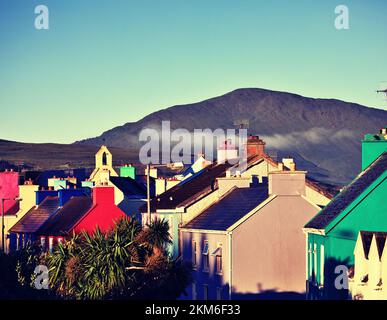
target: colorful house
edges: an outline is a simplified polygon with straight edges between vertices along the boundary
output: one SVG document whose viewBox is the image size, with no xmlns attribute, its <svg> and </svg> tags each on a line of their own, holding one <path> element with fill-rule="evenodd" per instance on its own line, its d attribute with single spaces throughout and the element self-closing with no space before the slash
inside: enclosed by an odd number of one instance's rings
<svg viewBox="0 0 387 320">
<path fill-rule="evenodd" d="M 258 298 L 267 299 L 284 298 L 288 299 L 304 297 L 305 285 L 305 261 L 304 257 L 305 243 L 304 235 L 299 227 L 316 214 L 320 208 L 306 197 L 306 171 L 288 170 L 280 163 L 280 170 L 270 172 L 268 179 L 261 182 L 254 180 L 253 177 L 233 176 L 218 178 L 218 182 L 220 198 L 191 221 L 180 227 L 180 237 L 183 260 L 193 262 L 194 272 L 194 281 L 188 290 L 188 299 L 220 299 L 243 299 Z"/>
<path fill-rule="evenodd" d="M 387 232 L 371 232 L 361 231 L 358 236 L 354 252 L 354 273 L 349 280 L 350 296 L 352 299 L 359 300 L 387 300 L 387 291 L 385 283 L 387 282 L 387 249 L 386 244 Z"/>
<path fill-rule="evenodd" d="M 23 185 L 18 185 L 19 176 L 17 172 L 8 171 L 0 173 L 0 192 L 1 194 L 0 198 L 5 200 L 0 202 L 0 212 L 2 211 L 1 204 L 4 201 L 4 226 L 5 252 L 9 252 L 10 241 L 9 240 L 9 229 L 18 221 L 35 205 L 35 193 L 38 189 L 38 186 L 33 184 L 32 180 L 26 180 Z M 0 244 L 2 249 L 2 231 L 0 229 Z"/>
<path fill-rule="evenodd" d="M 42 246 L 52 250 L 53 246 L 65 238 L 70 236 L 74 233 L 86 232 L 90 234 L 94 232 L 97 226 L 102 232 L 106 232 L 113 226 L 115 221 L 119 220 L 122 217 L 126 217 L 126 214 L 115 205 L 114 196 L 114 188 L 107 185 L 94 187 L 92 198 L 85 196 L 81 196 L 73 197 L 62 207 L 56 212 L 48 217 L 42 225 L 38 229 L 35 234 L 40 240 Z"/>
<path fill-rule="evenodd" d="M 247 161 L 244 171 L 238 167 L 229 163 L 226 159 L 235 159 L 235 147 L 230 146 L 229 142 L 225 145 L 221 146 L 218 151 L 218 157 L 225 163 L 211 163 L 191 177 L 186 179 L 174 187 L 151 200 L 151 217 L 155 217 L 167 220 L 170 226 L 170 233 L 172 236 L 173 244 L 169 249 L 174 256 L 179 256 L 179 226 L 184 225 L 193 219 L 218 200 L 222 194 L 219 191 L 219 178 L 225 177 L 228 173 L 233 176 L 238 175 L 253 181 L 262 183 L 268 179 L 269 173 L 280 170 L 287 165 L 292 169 L 295 165 L 292 159 L 287 159 L 281 165 L 268 156 L 265 152 L 265 142 L 260 139 L 256 136 L 250 136 L 246 144 L 247 156 Z M 329 202 L 333 198 L 333 194 L 328 190 L 306 178 L 305 195 L 309 200 L 317 205 L 323 205 Z M 143 217 L 144 224 L 149 218 L 146 211 L 146 205 L 141 209 Z"/>
<path fill-rule="evenodd" d="M 321 211 L 303 227 L 307 238 L 307 247 L 306 258 L 308 262 L 307 275 L 307 290 L 309 299 L 346 299 L 348 295 L 348 290 L 334 282 L 338 275 L 334 272 L 338 266 L 352 267 L 355 263 L 353 254 L 359 231 L 387 231 L 387 203 L 386 199 L 387 193 L 387 138 L 386 129 L 382 129 L 378 135 L 366 135 L 362 143 L 362 172 L 347 186 Z"/>
<path fill-rule="evenodd" d="M 18 220 L 9 230 L 10 235 L 9 238 L 9 242 L 10 250 L 17 250 L 25 246 L 28 241 L 37 241 L 37 232 L 46 220 L 57 212 L 73 197 L 89 195 L 89 189 L 76 189 L 48 190 L 44 190 L 36 191 L 36 204 Z"/>
</svg>

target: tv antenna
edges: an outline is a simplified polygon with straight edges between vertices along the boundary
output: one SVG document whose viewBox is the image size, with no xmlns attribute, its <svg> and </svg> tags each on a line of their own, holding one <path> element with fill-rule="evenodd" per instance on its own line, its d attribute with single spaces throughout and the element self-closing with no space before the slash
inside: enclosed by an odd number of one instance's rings
<svg viewBox="0 0 387 320">
<path fill-rule="evenodd" d="M 249 127 L 249 120 L 247 119 L 237 119 L 235 120 L 234 121 L 234 126 L 235 126 L 239 129 L 248 129 Z"/>
<path fill-rule="evenodd" d="M 380 89 L 376 90 L 377 93 L 381 93 L 385 95 L 385 99 L 387 102 L 387 81 L 384 81 L 380 83 L 379 88 Z"/>
</svg>

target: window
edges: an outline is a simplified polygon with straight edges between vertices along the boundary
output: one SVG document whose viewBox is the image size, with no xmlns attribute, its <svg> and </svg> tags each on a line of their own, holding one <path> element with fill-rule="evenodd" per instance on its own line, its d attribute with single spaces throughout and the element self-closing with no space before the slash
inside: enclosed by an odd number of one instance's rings
<svg viewBox="0 0 387 320">
<path fill-rule="evenodd" d="M 197 265 L 197 245 L 196 241 L 193 240 L 192 243 L 192 263 L 194 267 Z"/>
<path fill-rule="evenodd" d="M 203 256 L 203 271 L 208 272 L 209 270 L 209 245 L 208 241 L 204 241 L 204 245 L 202 254 Z"/>
<path fill-rule="evenodd" d="M 217 287 L 217 300 L 222 300 L 223 298 L 222 299 L 222 294 L 223 288 L 221 287 Z"/>
<path fill-rule="evenodd" d="M 107 164 L 107 155 L 105 151 L 102 155 L 102 165 L 106 166 Z"/>
<path fill-rule="evenodd" d="M 45 237 L 41 237 L 40 240 L 41 246 L 43 250 L 45 250 L 46 244 L 46 238 Z"/>
<path fill-rule="evenodd" d="M 312 277 L 313 273 L 312 256 L 313 252 L 312 254 L 312 245 L 313 244 L 309 243 L 308 255 L 309 263 L 309 267 L 308 269 L 309 273 L 308 275 L 310 280 Z"/>
<path fill-rule="evenodd" d="M 208 300 L 208 286 L 209 285 L 205 284 L 203 286 L 203 300 Z"/>
<path fill-rule="evenodd" d="M 192 285 L 192 300 L 197 300 L 197 291 L 196 282 L 193 282 Z"/>
<path fill-rule="evenodd" d="M 223 268 L 222 250 L 222 244 L 219 244 L 217 249 L 216 250 L 213 254 L 215 255 L 215 262 L 216 264 L 215 269 L 217 274 L 222 274 Z"/>
<path fill-rule="evenodd" d="M 49 251 L 52 252 L 53 248 L 53 242 L 54 238 L 53 237 L 49 237 Z"/>
</svg>

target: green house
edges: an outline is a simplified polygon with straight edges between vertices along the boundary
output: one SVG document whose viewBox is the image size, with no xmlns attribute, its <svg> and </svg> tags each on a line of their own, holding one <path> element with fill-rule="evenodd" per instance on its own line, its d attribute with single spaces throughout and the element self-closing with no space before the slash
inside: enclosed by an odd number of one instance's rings
<svg viewBox="0 0 387 320">
<path fill-rule="evenodd" d="M 367 231 L 387 231 L 387 129 L 383 128 L 377 135 L 366 134 L 362 143 L 362 172 L 310 221 L 303 227 L 307 237 L 306 246 L 306 259 L 307 263 L 306 282 L 307 298 L 312 299 L 345 299 L 349 296 L 346 284 L 347 270 L 350 277 L 354 261 L 354 252 L 357 236 L 360 230 Z"/>
</svg>

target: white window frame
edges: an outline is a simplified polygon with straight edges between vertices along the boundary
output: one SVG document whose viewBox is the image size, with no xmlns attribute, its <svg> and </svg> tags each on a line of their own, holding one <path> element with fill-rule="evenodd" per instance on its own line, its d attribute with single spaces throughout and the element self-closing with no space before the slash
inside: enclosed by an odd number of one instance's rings
<svg viewBox="0 0 387 320">
<path fill-rule="evenodd" d="M 49 252 L 52 252 L 53 251 L 54 241 L 54 237 L 49 236 L 51 237 L 48 238 L 49 246 Z"/>
<path fill-rule="evenodd" d="M 215 273 L 221 275 L 223 274 L 223 248 L 222 243 L 218 243 L 217 245 L 217 249 L 215 251 L 215 255 L 214 253 L 215 259 Z M 219 270 L 218 258 L 220 255 L 220 268 Z M 219 249 L 221 253 L 219 256 Z"/>
<path fill-rule="evenodd" d="M 191 247 L 191 257 L 192 263 L 194 270 L 197 266 L 197 242 L 196 240 L 192 240 Z"/>
<path fill-rule="evenodd" d="M 203 250 L 202 254 L 203 258 L 203 272 L 209 272 L 210 268 L 209 244 L 209 241 L 207 240 L 205 240 L 203 244 Z"/>
<path fill-rule="evenodd" d="M 40 237 L 40 243 L 43 250 L 45 250 L 46 246 L 46 237 L 42 237 L 44 236 Z"/>
</svg>

